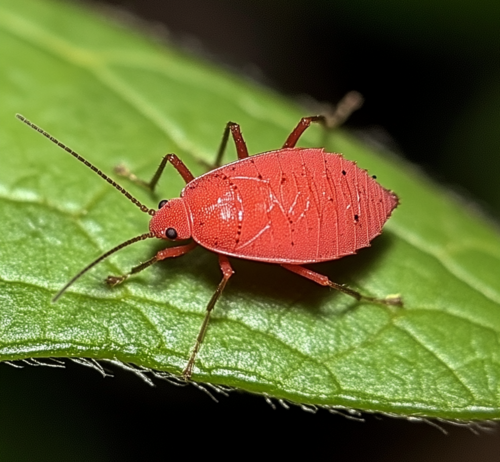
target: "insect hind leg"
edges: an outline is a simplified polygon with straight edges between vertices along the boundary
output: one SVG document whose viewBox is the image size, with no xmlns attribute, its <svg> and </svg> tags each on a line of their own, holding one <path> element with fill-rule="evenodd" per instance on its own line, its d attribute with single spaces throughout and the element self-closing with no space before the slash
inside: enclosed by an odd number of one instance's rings
<svg viewBox="0 0 500 462">
<path fill-rule="evenodd" d="M 359 93 L 355 91 L 350 91 L 339 101 L 333 110 L 330 107 L 322 109 L 323 115 L 304 117 L 301 120 L 286 140 L 282 148 L 294 148 L 299 139 L 308 127 L 313 123 L 320 123 L 325 129 L 325 138 L 322 143 L 326 144 L 326 138 L 327 130 L 332 130 L 340 126 L 349 118 L 351 114 L 362 106 L 363 102 L 363 96 Z"/>
<path fill-rule="evenodd" d="M 285 142 L 282 147 L 283 149 L 288 148 L 293 148 L 296 144 L 303 133 L 309 127 L 311 123 L 319 123 L 325 127 L 326 127 L 326 118 L 321 115 L 316 116 L 311 116 L 302 118 L 298 124 L 289 136 Z"/>
<path fill-rule="evenodd" d="M 297 274 L 324 286 L 328 286 L 352 297 L 359 301 L 365 301 L 392 306 L 402 306 L 402 299 L 398 296 L 389 296 L 382 299 L 366 296 L 345 286 L 332 281 L 326 276 L 299 265 L 282 264 L 281 266 Z"/>
</svg>

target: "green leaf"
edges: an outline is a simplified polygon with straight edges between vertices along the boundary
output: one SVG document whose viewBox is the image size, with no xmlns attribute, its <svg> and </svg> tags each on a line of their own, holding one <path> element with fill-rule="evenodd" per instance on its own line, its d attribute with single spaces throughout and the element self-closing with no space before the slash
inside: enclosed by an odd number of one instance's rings
<svg viewBox="0 0 500 462">
<path fill-rule="evenodd" d="M 179 374 L 187 361 L 208 302 L 221 278 L 216 256 L 201 248 L 179 259 L 162 262 L 110 290 L 102 281 L 109 274 L 122 274 L 163 247 L 161 242 L 145 241 L 117 253 L 79 280 L 55 305 L 49 300 L 79 270 L 106 250 L 148 229 L 148 217 L 88 169 L 13 117 L 16 112 L 22 113 L 109 173 L 122 162 L 143 178 L 151 176 L 164 153 L 176 152 L 196 175 L 205 171 L 201 161 L 212 162 L 226 121 L 240 122 L 251 153 L 278 148 L 305 111 L 273 93 L 137 34 L 125 27 L 68 4 L 36 0 L 0 0 L 0 228 L 0 360 L 14 360 L 32 357 L 82 357 L 112 359 Z M 195 368 L 194 380 L 230 386 L 300 403 L 352 407 L 364 410 L 457 419 L 500 418 L 500 241 L 498 231 L 469 207 L 451 197 L 398 159 L 380 154 L 340 131 L 329 138 L 328 150 L 344 153 L 398 194 L 402 202 L 378 239 L 356 256 L 315 266 L 316 270 L 374 297 L 400 293 L 406 305 L 401 309 L 358 303 L 346 296 L 319 286 L 273 265 L 234 260 L 235 275 L 217 305 Z M 169 167 L 160 183 L 161 198 L 178 196 L 183 180 Z M 132 194 L 152 208 L 159 201 L 138 187 L 124 182 Z M 315 127 L 304 138 L 303 145 L 319 145 L 323 134 Z M 235 159 L 233 147 L 226 160 Z"/>
</svg>

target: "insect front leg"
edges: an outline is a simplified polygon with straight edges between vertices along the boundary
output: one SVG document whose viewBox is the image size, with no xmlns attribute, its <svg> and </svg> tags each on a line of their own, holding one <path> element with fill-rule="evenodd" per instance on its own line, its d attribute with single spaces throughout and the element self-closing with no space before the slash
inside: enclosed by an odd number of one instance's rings
<svg viewBox="0 0 500 462">
<path fill-rule="evenodd" d="M 205 317 L 199 332 L 188 363 L 182 373 L 185 380 L 190 380 L 192 373 L 192 371 L 196 358 L 198 352 L 204 339 L 209 323 L 211 313 L 216 303 L 223 291 L 230 277 L 234 274 L 234 270 L 232 268 L 227 257 L 223 255 L 219 255 L 219 263 L 223 276 L 215 292 L 207 305 Z"/>
<path fill-rule="evenodd" d="M 297 274 L 324 286 L 328 286 L 352 297 L 359 301 L 367 301 L 386 305 L 399 306 L 403 306 L 401 297 L 397 296 L 389 296 L 383 299 L 380 299 L 363 295 L 358 292 L 348 288 L 340 284 L 333 282 L 326 276 L 322 275 L 307 268 L 297 265 L 282 264 L 281 266 Z"/>
<path fill-rule="evenodd" d="M 137 184 L 146 188 L 153 192 L 162 174 L 167 163 L 170 162 L 182 177 L 187 184 L 194 179 L 194 176 L 184 163 L 179 159 L 177 155 L 171 153 L 164 156 L 161 162 L 150 181 L 148 182 L 138 178 L 135 174 L 131 173 L 125 166 L 121 165 L 115 167 L 115 172 L 120 175 L 125 177 Z"/>
<path fill-rule="evenodd" d="M 159 251 L 155 256 L 143 263 L 132 268 L 130 272 L 124 275 L 120 276 L 114 276 L 112 275 L 108 276 L 106 280 L 107 284 L 113 287 L 125 281 L 128 277 L 141 271 L 147 268 L 157 262 L 169 258 L 173 258 L 181 256 L 187 253 L 195 248 L 197 244 L 194 241 L 188 244 L 172 247 Z"/>
</svg>

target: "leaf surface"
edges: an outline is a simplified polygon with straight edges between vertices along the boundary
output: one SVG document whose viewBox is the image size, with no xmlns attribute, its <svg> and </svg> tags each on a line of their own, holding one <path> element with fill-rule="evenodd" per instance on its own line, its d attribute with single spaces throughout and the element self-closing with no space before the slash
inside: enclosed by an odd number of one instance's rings
<svg viewBox="0 0 500 462">
<path fill-rule="evenodd" d="M 161 242 L 144 241 L 114 255 L 77 282 L 55 305 L 49 300 L 75 274 L 104 251 L 148 229 L 148 218 L 96 175 L 13 117 L 19 111 L 109 174 L 122 162 L 143 178 L 151 176 L 165 152 L 177 152 L 196 176 L 204 172 L 203 162 L 212 162 L 227 120 L 239 122 L 251 154 L 278 148 L 303 114 L 303 110 L 271 92 L 144 37 L 126 27 L 69 4 L 36 0 L 1 0 L 0 5 L 0 169 L 0 360 L 13 360 L 34 357 L 83 357 L 113 359 L 179 374 L 184 367 L 203 318 L 205 307 L 220 279 L 217 257 L 200 247 L 182 258 L 163 262 L 131 278 L 121 286 L 110 290 L 102 281 L 109 274 L 122 274 L 163 247 Z M 194 380 L 226 385 L 300 403 L 351 407 L 365 410 L 456 419 L 500 418 L 500 237 L 496 228 L 392 155 L 383 156 L 341 131 L 328 137 L 327 150 L 340 152 L 377 176 L 382 185 L 396 191 L 402 203 L 372 246 L 351 257 L 315 266 L 315 270 L 372 296 L 402 294 L 405 306 L 402 310 L 358 302 L 271 265 L 234 260 L 235 275 L 217 306 L 196 364 Z M 153 208 L 160 198 L 178 197 L 183 184 L 172 168 L 168 168 L 159 186 L 160 196 L 153 198 L 134 184 L 121 182 L 142 202 Z M 323 138 L 320 130 L 314 127 L 303 137 L 302 146 L 318 146 Z M 231 146 L 226 161 L 236 158 Z"/>
</svg>

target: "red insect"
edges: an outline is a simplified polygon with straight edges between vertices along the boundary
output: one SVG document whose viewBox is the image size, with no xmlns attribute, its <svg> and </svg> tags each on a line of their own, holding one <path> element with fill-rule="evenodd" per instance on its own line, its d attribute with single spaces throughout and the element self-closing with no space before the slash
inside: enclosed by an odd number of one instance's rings
<svg viewBox="0 0 500 462">
<path fill-rule="evenodd" d="M 109 276 L 106 281 L 113 286 L 160 260 L 180 256 L 192 250 L 198 244 L 217 254 L 223 277 L 207 306 L 205 317 L 183 375 L 184 379 L 190 379 L 197 354 L 205 336 L 211 312 L 233 272 L 227 256 L 278 264 L 321 285 L 331 287 L 355 298 L 390 305 L 402 305 L 399 296 L 380 299 L 365 296 L 333 281 L 301 265 L 338 259 L 354 253 L 359 249 L 370 245 L 370 241 L 380 234 L 383 226 L 398 203 L 398 196 L 384 188 L 353 162 L 345 159 L 339 154 L 329 153 L 317 148 L 295 148 L 297 141 L 312 122 L 325 122 L 322 116 L 304 117 L 289 136 L 281 149 L 249 156 L 239 125 L 231 122 L 227 124 L 218 153 L 216 165 L 220 164 L 230 132 L 236 145 L 238 160 L 195 178 L 181 160 L 174 154 L 166 154 L 149 184 L 133 178 L 153 191 L 168 161 L 174 166 L 186 183 L 180 197 L 159 202 L 159 210 L 148 209 L 118 184 L 79 155 L 22 116 L 16 115 L 19 119 L 48 138 L 82 162 L 117 189 L 142 210 L 152 216 L 149 227 L 150 232 L 128 240 L 102 255 L 70 280 L 54 297 L 54 302 L 84 273 L 111 254 L 135 242 L 154 237 L 174 241 L 190 241 L 160 251 L 151 259 L 137 266 L 124 276 Z"/>
</svg>

